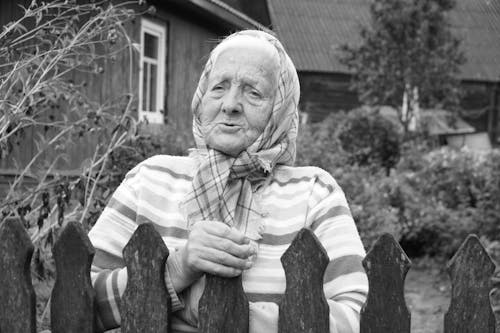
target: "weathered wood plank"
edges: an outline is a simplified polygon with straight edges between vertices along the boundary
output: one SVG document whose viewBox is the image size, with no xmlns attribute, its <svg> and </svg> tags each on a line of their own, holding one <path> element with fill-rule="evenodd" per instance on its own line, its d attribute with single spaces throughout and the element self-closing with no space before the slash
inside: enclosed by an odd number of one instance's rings
<svg viewBox="0 0 500 333">
<path fill-rule="evenodd" d="M 363 265 L 367 273 L 369 282 L 369 293 L 366 302 L 361 311 L 361 316 L 360 329 L 361 333 L 409 333 L 411 316 L 406 305 L 404 297 L 404 281 L 411 264 L 409 259 L 400 246 L 390 234 L 383 234 L 379 238 L 363 261 Z"/>
<path fill-rule="evenodd" d="M 171 299 L 166 288 L 164 277 L 165 271 L 165 265 L 169 252 L 161 237 L 150 223 L 139 226 L 123 250 L 123 256 L 127 267 L 128 281 L 121 303 L 122 333 L 133 333 L 137 332 L 146 333 L 169 332 L 171 321 Z"/>
<path fill-rule="evenodd" d="M 444 318 L 444 333 L 458 333 L 475 332 L 490 333 L 495 332 L 495 318 L 490 303 L 489 294 L 492 287 L 491 278 L 495 269 L 495 265 L 490 257 L 475 235 L 469 235 L 449 263 L 447 269 L 451 279 L 452 285 L 452 296 L 449 309 Z"/>
<path fill-rule="evenodd" d="M 30 264 L 34 248 L 28 235 L 21 222 L 16 219 L 7 219 L 0 227 L 0 332 L 9 333 L 36 333 L 35 294 L 31 279 Z"/>
<path fill-rule="evenodd" d="M 80 223 L 74 222 L 69 222 L 62 232 L 53 249 L 53 253 L 56 265 L 56 281 L 52 292 L 51 309 L 51 327 L 53 333 L 92 333 L 96 331 L 94 314 L 95 312 L 95 292 L 91 284 L 90 271 L 92 261 L 95 251 L 85 231 Z"/>
<path fill-rule="evenodd" d="M 301 332 L 316 333 L 322 333 L 329 332 L 329 307 L 324 295 L 323 286 L 324 273 L 329 261 L 327 253 L 317 238 L 311 230 L 303 228 L 297 235 L 290 246 L 282 256 L 281 259 L 285 272 L 286 278 L 286 289 L 279 306 L 280 311 L 278 325 L 279 329 L 279 333 L 297 333 Z"/>
<path fill-rule="evenodd" d="M 224 278 L 207 274 L 205 288 L 199 302 L 199 328 L 201 333 L 248 333 L 249 325 L 249 306 L 247 297 L 243 290 L 241 276 L 233 278 Z"/>
</svg>

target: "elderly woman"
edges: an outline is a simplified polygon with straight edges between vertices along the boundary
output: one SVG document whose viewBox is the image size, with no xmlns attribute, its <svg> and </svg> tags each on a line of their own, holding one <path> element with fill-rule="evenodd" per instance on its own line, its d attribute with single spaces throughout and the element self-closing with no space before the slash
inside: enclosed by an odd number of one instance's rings
<svg viewBox="0 0 500 333">
<path fill-rule="evenodd" d="M 296 69 L 278 39 L 264 32 L 249 30 L 236 33 L 223 40 L 212 52 L 202 74 L 192 102 L 193 132 L 197 146 L 188 157 L 156 156 L 141 163 L 128 173 L 89 235 L 96 249 L 92 272 L 93 283 L 98 295 L 99 316 L 103 326 L 109 328 L 118 326 L 120 322 L 118 307 L 120 297 L 126 286 L 127 272 L 122 259 L 122 251 L 138 224 L 149 222 L 160 232 L 171 253 L 167 261 L 166 285 L 172 299 L 174 315 L 172 326 L 175 332 L 196 332 L 198 301 L 204 287 L 204 274 L 209 273 L 225 277 L 242 276 L 243 286 L 250 302 L 250 333 L 277 332 L 278 312 L 277 302 L 285 291 L 286 281 L 280 258 L 302 227 L 312 228 L 331 258 L 324 277 L 324 291 L 330 307 L 330 332 L 359 332 L 359 311 L 366 298 L 368 283 L 361 262 L 365 253 L 342 190 L 328 173 L 316 167 L 294 167 L 298 116 L 299 84 Z"/>
</svg>

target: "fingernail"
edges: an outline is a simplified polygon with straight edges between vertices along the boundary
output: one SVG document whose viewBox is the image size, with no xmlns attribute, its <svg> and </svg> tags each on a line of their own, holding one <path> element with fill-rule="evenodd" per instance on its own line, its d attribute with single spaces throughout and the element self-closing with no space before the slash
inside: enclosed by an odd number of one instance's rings
<svg viewBox="0 0 500 333">
<path fill-rule="evenodd" d="M 251 261 L 247 261 L 245 265 L 247 269 L 251 268 L 253 266 L 253 262 Z"/>
</svg>

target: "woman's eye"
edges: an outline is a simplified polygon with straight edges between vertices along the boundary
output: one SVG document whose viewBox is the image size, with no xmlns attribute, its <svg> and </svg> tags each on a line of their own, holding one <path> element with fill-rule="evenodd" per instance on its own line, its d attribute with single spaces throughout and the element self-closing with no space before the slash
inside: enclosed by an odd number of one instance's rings
<svg viewBox="0 0 500 333">
<path fill-rule="evenodd" d="M 260 98 L 262 97 L 260 93 L 257 91 L 254 90 L 250 91 L 250 96 L 254 98 Z"/>
<path fill-rule="evenodd" d="M 219 91 L 223 89 L 223 86 L 221 85 L 217 85 L 213 87 L 212 90 L 215 91 Z"/>
</svg>

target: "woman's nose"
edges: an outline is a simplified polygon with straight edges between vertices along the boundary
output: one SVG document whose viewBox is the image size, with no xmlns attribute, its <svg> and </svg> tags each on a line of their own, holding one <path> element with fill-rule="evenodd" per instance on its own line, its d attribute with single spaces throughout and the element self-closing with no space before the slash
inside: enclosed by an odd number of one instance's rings
<svg viewBox="0 0 500 333">
<path fill-rule="evenodd" d="M 238 87 L 231 87 L 233 88 L 229 89 L 224 97 L 222 107 L 222 111 L 225 113 L 238 113 L 242 112 L 241 94 L 240 93 L 237 88 Z"/>
</svg>

